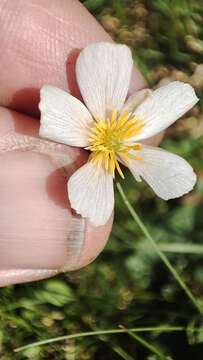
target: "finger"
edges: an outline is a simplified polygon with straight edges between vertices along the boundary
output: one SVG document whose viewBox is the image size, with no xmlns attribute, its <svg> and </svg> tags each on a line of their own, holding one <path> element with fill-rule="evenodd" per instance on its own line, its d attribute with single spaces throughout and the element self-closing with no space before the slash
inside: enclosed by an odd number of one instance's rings
<svg viewBox="0 0 203 360">
<path fill-rule="evenodd" d="M 3 287 L 8 285 L 26 282 L 34 281 L 43 279 L 48 278 L 57 274 L 59 272 L 55 270 L 37 269 L 8 269 L 6 270 L 0 270 L 0 287 Z"/>
<path fill-rule="evenodd" d="M 44 84 L 50 83 L 63 89 L 67 89 L 67 63 L 74 49 L 79 49 L 84 47 L 91 42 L 102 41 L 111 41 L 109 36 L 79 1 L 75 0 L 62 0 L 58 1 L 52 0 L 23 0 L 14 2 L 11 0 L 7 0 L 0 3 L 0 81 L 1 85 L 0 92 L 0 104 L 16 110 L 37 115 L 37 106 L 39 98 L 39 88 Z M 139 71 L 135 70 L 133 76 L 132 91 L 139 88 L 143 87 L 145 83 Z"/>
<path fill-rule="evenodd" d="M 77 229 L 73 227 L 73 218 L 67 199 L 66 178 L 63 173 L 53 161 L 51 157 L 30 151 L 12 151 L 15 137 L 28 135 L 36 138 L 38 133 L 38 121 L 27 116 L 6 109 L 0 108 L 0 146 L 1 166 L 0 191 L 0 286 L 6 282 L 13 283 L 17 281 L 28 281 L 52 275 L 65 266 L 66 270 L 74 269 L 83 266 L 97 256 L 106 243 L 111 228 L 112 218 L 106 226 L 96 228 L 92 227 L 89 223 L 77 217 Z M 66 157 L 70 167 L 70 174 L 74 166 L 79 166 L 85 160 L 85 156 L 78 150 L 61 145 L 60 151 Z M 60 145 L 52 143 L 56 148 L 56 156 Z"/>
</svg>

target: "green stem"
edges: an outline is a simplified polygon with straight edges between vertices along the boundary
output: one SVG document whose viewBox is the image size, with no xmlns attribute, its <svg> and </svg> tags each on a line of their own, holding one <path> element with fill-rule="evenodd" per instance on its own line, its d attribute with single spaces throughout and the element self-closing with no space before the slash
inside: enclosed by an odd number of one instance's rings
<svg viewBox="0 0 203 360">
<path fill-rule="evenodd" d="M 34 347 L 52 343 L 70 339 L 92 336 L 103 335 L 113 334 L 128 333 L 128 331 L 135 332 L 176 332 L 185 331 L 185 327 L 179 326 L 167 327 L 161 326 L 157 326 L 159 327 L 148 327 L 132 328 L 127 330 L 125 329 L 115 329 L 105 330 L 93 331 L 78 333 L 70 335 L 66 335 L 54 338 L 42 340 L 14 349 L 14 352 L 17 352 L 25 350 Z"/>
<path fill-rule="evenodd" d="M 120 184 L 118 182 L 116 185 L 119 192 L 125 204 L 132 216 L 135 221 L 142 231 L 143 233 L 149 241 L 153 246 L 159 256 L 168 269 L 185 292 L 193 304 L 199 312 L 202 316 L 203 314 L 203 310 L 200 306 L 192 293 L 175 269 L 171 264 L 165 255 L 161 250 L 152 237 L 148 231 L 144 224 L 131 205 L 128 200 Z"/>
</svg>

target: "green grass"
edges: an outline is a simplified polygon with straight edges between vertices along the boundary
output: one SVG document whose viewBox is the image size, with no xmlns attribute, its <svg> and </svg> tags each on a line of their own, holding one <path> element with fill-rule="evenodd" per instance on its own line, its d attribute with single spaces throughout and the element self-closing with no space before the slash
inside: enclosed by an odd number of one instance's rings
<svg viewBox="0 0 203 360">
<path fill-rule="evenodd" d="M 140 229 L 140 225 L 128 210 L 118 192 L 116 196 L 116 216 L 112 234 L 106 249 L 94 263 L 83 269 L 74 273 L 61 275 L 56 278 L 25 285 L 11 286 L 0 290 L 0 360 L 77 359 L 75 360 L 101 359 L 110 360 L 125 359 L 129 360 L 188 359 L 202 360 L 203 346 L 203 321 L 198 309 L 203 307 L 203 227 L 202 223 L 203 201 L 203 117 L 202 113 L 203 105 L 201 77 L 194 74 L 197 64 L 203 63 L 203 12 L 201 0 L 153 0 L 149 1 L 99 0 L 85 0 L 84 3 L 116 40 L 131 46 L 136 62 L 152 87 L 165 78 L 187 80 L 193 85 L 200 99 L 198 106 L 170 129 L 163 143 L 163 147 L 180 155 L 190 161 L 198 175 L 198 182 L 194 192 L 179 199 L 167 202 L 158 199 L 146 185 L 136 183 L 129 173 L 121 184 L 127 198 L 147 231 L 143 233 Z M 153 238 L 153 243 L 146 238 L 147 233 Z M 22 349 L 14 353 L 17 348 Z"/>
</svg>

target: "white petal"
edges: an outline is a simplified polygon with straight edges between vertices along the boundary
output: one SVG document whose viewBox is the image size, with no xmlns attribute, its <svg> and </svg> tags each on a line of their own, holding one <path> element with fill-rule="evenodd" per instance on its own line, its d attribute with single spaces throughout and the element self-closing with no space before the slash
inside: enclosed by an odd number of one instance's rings
<svg viewBox="0 0 203 360">
<path fill-rule="evenodd" d="M 87 109 L 80 101 L 64 91 L 51 85 L 46 85 L 41 88 L 40 95 L 41 98 L 39 108 L 41 112 L 40 129 L 39 133 L 41 137 L 68 145 L 75 146 L 84 147 L 88 145 L 88 129 L 93 120 L 91 115 Z"/>
<path fill-rule="evenodd" d="M 143 159 L 141 160 L 132 160 L 128 166 L 132 173 L 136 176 L 141 176 L 151 187 L 158 196 L 165 200 L 168 200 L 174 198 L 179 197 L 188 192 L 194 187 L 196 180 L 196 176 L 192 168 L 189 163 L 182 158 L 176 155 L 159 148 L 152 147 L 148 146 L 143 146 L 141 151 L 135 153 Z"/>
<path fill-rule="evenodd" d="M 76 171 L 71 177 L 68 182 L 68 191 L 70 203 L 72 208 L 79 214 L 83 217 L 89 218 L 92 223 L 96 226 L 103 225 L 107 222 L 112 212 L 114 205 L 114 201 L 113 180 L 112 175 L 108 174 L 104 169 L 95 165 L 89 162 Z"/>
<path fill-rule="evenodd" d="M 124 103 L 127 93 L 131 76 L 133 62 L 131 52 L 128 46 L 109 43 L 102 42 L 88 45 L 79 55 L 76 65 L 76 71 L 77 79 L 82 96 L 88 108 L 96 119 L 105 119 L 106 114 L 110 111 L 114 109 L 120 110 Z"/>
<path fill-rule="evenodd" d="M 148 89 L 144 89 L 139 91 L 138 91 L 131 95 L 128 99 L 124 105 L 122 109 L 122 112 L 134 112 L 137 107 L 150 96 L 153 92 L 152 90 Z"/>
<path fill-rule="evenodd" d="M 145 125 L 141 133 L 133 138 L 134 141 L 146 139 L 156 134 L 165 129 L 169 126 L 190 109 L 195 105 L 198 100 L 192 87 L 188 84 L 179 81 L 175 81 L 161 87 L 156 90 L 135 110 L 134 115 L 144 122 Z"/>
</svg>

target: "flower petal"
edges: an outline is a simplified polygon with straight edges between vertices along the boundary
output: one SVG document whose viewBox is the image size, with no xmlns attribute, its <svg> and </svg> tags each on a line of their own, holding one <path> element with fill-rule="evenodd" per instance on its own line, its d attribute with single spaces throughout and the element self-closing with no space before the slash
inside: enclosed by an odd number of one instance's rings
<svg viewBox="0 0 203 360">
<path fill-rule="evenodd" d="M 76 64 L 76 71 L 77 79 L 82 96 L 88 108 L 96 119 L 105 119 L 107 113 L 114 109 L 120 110 L 124 103 L 128 90 L 133 63 L 131 52 L 127 46 L 103 42 L 92 44 L 81 51 Z"/>
<path fill-rule="evenodd" d="M 133 141 L 142 140 L 148 138 L 156 134 L 165 129 L 169 126 L 190 109 L 195 105 L 198 100 L 194 91 L 192 87 L 188 84 L 179 81 L 175 81 L 170 83 L 165 86 L 161 87 L 156 90 L 135 110 L 134 115 L 146 124 L 140 134 L 133 137 Z"/>
<path fill-rule="evenodd" d="M 143 146 L 141 151 L 135 153 L 142 159 L 140 160 L 133 160 L 127 165 L 134 176 L 141 176 L 151 187 L 158 196 L 165 200 L 168 200 L 174 198 L 179 197 L 188 192 L 194 187 L 196 180 L 196 176 L 192 168 L 189 163 L 182 158 L 174 154 L 159 148 L 147 146 Z"/>
<path fill-rule="evenodd" d="M 93 120 L 91 115 L 87 109 L 80 101 L 64 91 L 51 85 L 46 85 L 41 88 L 40 94 L 41 100 L 39 106 L 41 113 L 40 128 L 39 133 L 41 137 L 68 145 L 75 146 L 84 147 L 88 145 L 88 129 Z"/>
<path fill-rule="evenodd" d="M 114 201 L 113 180 L 112 175 L 108 174 L 102 167 L 99 167 L 92 163 L 88 162 L 76 171 L 71 177 L 68 182 L 68 191 L 70 203 L 72 208 L 79 214 L 84 217 L 89 218 L 92 223 L 96 226 L 103 225 L 107 222 L 112 212 L 114 205 Z"/>
<path fill-rule="evenodd" d="M 153 92 L 152 90 L 148 89 L 142 89 L 144 90 L 137 91 L 129 97 L 125 104 L 124 105 L 122 109 L 122 112 L 126 112 L 131 113 L 129 112 L 134 112 L 137 107 L 150 96 Z"/>
</svg>

